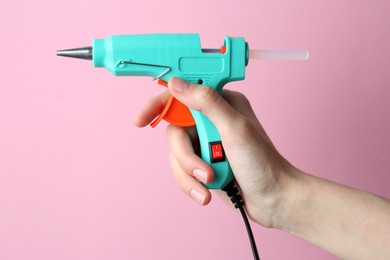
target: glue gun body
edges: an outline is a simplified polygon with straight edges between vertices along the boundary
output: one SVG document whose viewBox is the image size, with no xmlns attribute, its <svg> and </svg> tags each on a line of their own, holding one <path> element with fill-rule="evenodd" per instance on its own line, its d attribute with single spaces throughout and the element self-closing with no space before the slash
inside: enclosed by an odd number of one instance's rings
<svg viewBox="0 0 390 260">
<path fill-rule="evenodd" d="M 224 45 L 219 49 L 202 49 L 199 34 L 142 34 L 140 35 L 122 35 L 112 36 L 105 39 L 94 39 L 91 53 L 94 67 L 104 67 L 116 76 L 147 76 L 157 79 L 159 83 L 165 86 L 171 77 L 178 77 L 195 84 L 208 86 L 214 89 L 221 95 L 222 89 L 228 82 L 241 80 L 245 79 L 245 69 L 249 59 L 249 50 L 248 45 L 243 38 L 225 36 Z M 233 174 L 225 154 L 219 132 L 211 121 L 200 111 L 190 110 L 171 96 L 161 115 L 152 123 L 153 127 L 162 119 L 179 126 L 190 126 L 195 124 L 199 137 L 201 152 L 201 158 L 213 168 L 215 177 L 211 183 L 204 185 L 211 189 L 222 189 L 234 179 Z"/>
</svg>

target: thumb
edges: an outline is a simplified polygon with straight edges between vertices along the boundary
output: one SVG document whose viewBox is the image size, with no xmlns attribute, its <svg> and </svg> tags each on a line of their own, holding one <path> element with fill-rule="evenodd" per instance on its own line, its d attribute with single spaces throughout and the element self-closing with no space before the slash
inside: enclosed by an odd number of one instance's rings
<svg viewBox="0 0 390 260">
<path fill-rule="evenodd" d="M 179 78 L 173 77 L 168 81 L 168 87 L 171 94 L 178 100 L 191 109 L 200 111 L 214 123 L 222 135 L 224 131 L 230 129 L 232 125 L 241 115 L 232 107 L 213 89 L 207 86 L 202 86 L 190 83 Z"/>
</svg>

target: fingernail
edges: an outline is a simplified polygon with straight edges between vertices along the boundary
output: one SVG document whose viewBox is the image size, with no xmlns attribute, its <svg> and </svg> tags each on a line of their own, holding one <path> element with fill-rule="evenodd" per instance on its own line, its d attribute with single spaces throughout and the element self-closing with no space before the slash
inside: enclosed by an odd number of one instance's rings
<svg viewBox="0 0 390 260">
<path fill-rule="evenodd" d="M 172 86 L 174 90 L 180 93 L 182 93 L 186 91 L 190 86 L 190 83 L 179 78 L 174 78 L 172 81 Z"/>
<path fill-rule="evenodd" d="M 207 181 L 207 173 L 202 170 L 198 169 L 195 169 L 193 172 L 194 175 L 197 180 L 203 183 L 206 183 Z"/>
<path fill-rule="evenodd" d="M 191 197 L 197 202 L 201 205 L 203 205 L 206 197 L 205 194 L 204 194 L 200 191 L 196 189 L 192 189 L 190 192 Z"/>
</svg>

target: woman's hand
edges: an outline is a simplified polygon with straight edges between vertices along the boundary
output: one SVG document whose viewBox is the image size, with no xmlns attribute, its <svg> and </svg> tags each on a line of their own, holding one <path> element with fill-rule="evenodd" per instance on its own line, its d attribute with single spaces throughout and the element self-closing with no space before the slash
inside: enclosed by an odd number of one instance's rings
<svg viewBox="0 0 390 260">
<path fill-rule="evenodd" d="M 188 83 L 177 78 L 172 78 L 169 83 L 169 92 L 176 98 L 190 108 L 203 112 L 215 125 L 220 133 L 225 152 L 230 164 L 245 203 L 245 209 L 252 219 L 263 226 L 281 229 L 301 237 L 343 259 L 390 259 L 390 201 L 366 192 L 351 188 L 304 173 L 291 165 L 277 152 L 252 110 L 248 101 L 242 94 L 225 90 L 222 98 L 211 88 Z M 196 133 L 193 128 L 183 128 L 170 125 L 167 129 L 167 137 L 170 149 L 170 162 L 177 181 L 180 187 L 202 205 L 208 204 L 211 198 L 210 191 L 198 182 L 209 183 L 213 178 L 213 169 L 196 155 Z M 166 92 L 149 101 L 133 122 L 138 126 L 145 126 L 160 113 L 170 93 Z M 222 198 L 227 199 L 226 195 L 222 193 Z"/>
<path fill-rule="evenodd" d="M 265 226 L 273 226 L 272 215 L 274 208 L 278 206 L 282 191 L 280 181 L 292 167 L 276 150 L 253 112 L 249 102 L 243 94 L 226 90 L 223 91 L 223 98 L 212 89 L 206 86 L 194 85 L 177 78 L 172 78 L 168 84 L 169 90 L 150 100 L 134 119 L 135 126 L 143 127 L 150 123 L 163 109 L 170 92 L 173 96 L 190 108 L 201 111 L 214 123 L 220 133 L 225 152 L 231 166 L 246 207 L 249 216 L 259 223 Z M 208 183 L 213 180 L 214 174 L 211 166 L 206 163 L 196 154 L 197 146 L 197 136 L 195 128 L 186 128 L 169 125 L 166 132 L 170 151 L 169 159 L 175 177 L 182 190 L 200 204 L 205 205 L 211 201 L 211 192 L 199 182 Z M 223 192 L 219 192 L 230 207 L 231 203 Z"/>
</svg>

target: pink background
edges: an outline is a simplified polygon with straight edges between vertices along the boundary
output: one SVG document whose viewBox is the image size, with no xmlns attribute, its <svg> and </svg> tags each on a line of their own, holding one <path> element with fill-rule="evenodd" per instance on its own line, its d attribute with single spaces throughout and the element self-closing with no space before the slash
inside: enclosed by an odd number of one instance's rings
<svg viewBox="0 0 390 260">
<path fill-rule="evenodd" d="M 250 248 L 241 218 L 215 198 L 209 207 L 200 207 L 180 191 L 172 177 L 168 163 L 163 123 L 156 129 L 136 129 L 130 121 L 145 101 L 163 90 L 148 78 L 116 78 L 106 71 L 94 69 L 90 62 L 55 57 L 56 49 L 88 46 L 94 38 L 104 38 L 113 34 L 172 32 L 199 32 L 204 47 L 217 47 L 222 44 L 224 35 L 244 36 L 253 48 L 272 49 L 310 49 L 309 62 L 279 62 L 251 61 L 247 69 L 247 80 L 226 87 L 244 92 L 249 98 L 258 116 L 281 153 L 301 169 L 322 177 L 389 197 L 390 139 L 390 115 L 389 30 L 390 2 L 385 0 L 269 1 L 173 1 L 76 1 L 18 1 L 1 1 L 0 8 L 1 55 L 0 116 L 0 260 L 27 259 L 251 259 Z M 302 240 L 285 233 L 254 225 L 254 231 L 262 259 L 334 259 L 334 257 Z"/>
</svg>

